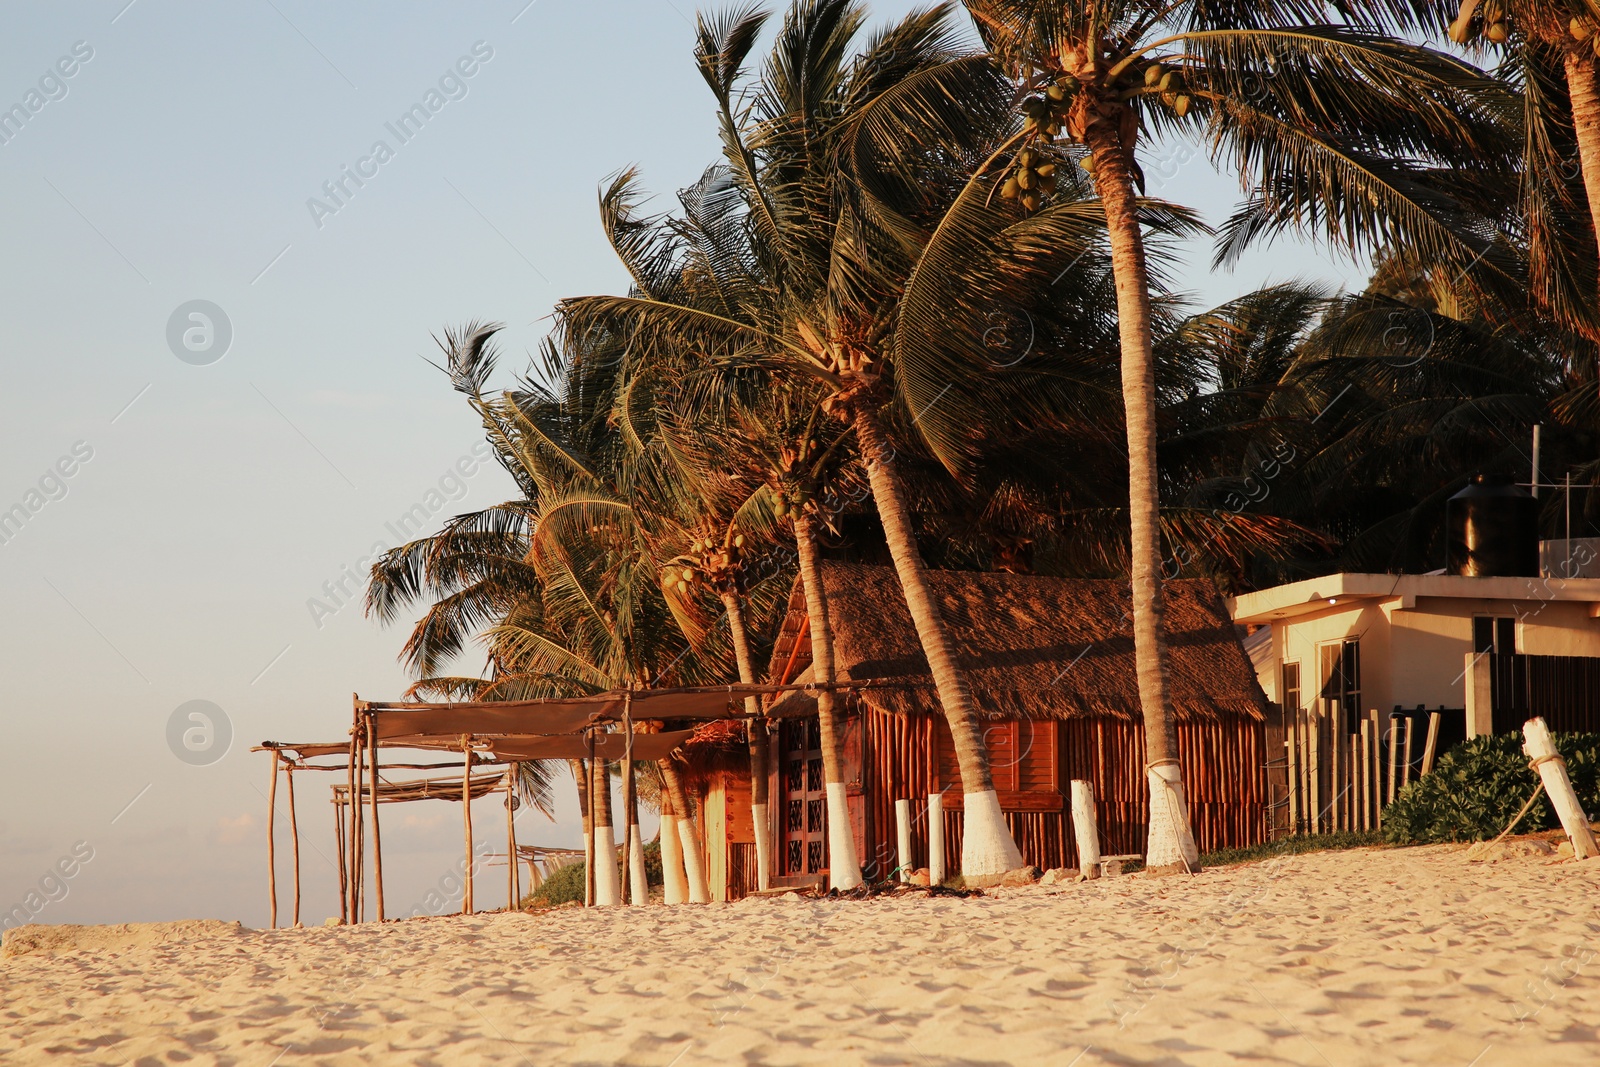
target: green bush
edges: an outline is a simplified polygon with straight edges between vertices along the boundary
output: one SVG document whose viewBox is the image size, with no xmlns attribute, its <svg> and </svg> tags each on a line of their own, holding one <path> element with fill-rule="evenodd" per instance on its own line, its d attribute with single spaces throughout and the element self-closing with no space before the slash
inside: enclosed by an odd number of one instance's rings
<svg viewBox="0 0 1600 1067">
<path fill-rule="evenodd" d="M 586 881 L 586 865 L 582 860 L 559 868 L 550 874 L 538 888 L 524 899 L 523 906 L 552 906 L 570 902 L 581 902 L 585 899 Z M 645 870 L 648 883 L 652 886 L 660 886 L 663 880 L 659 841 L 650 841 L 644 845 Z"/>
<path fill-rule="evenodd" d="M 1508 733 L 1471 739 L 1452 748 L 1439 761 L 1432 773 L 1406 786 L 1383 812 L 1384 839 L 1396 845 L 1485 840 L 1495 837 L 1509 824 L 1536 788 L 1538 780 L 1521 748 L 1522 734 Z M 1600 734 L 1557 734 L 1552 737 L 1557 750 L 1564 758 L 1577 795 L 1586 812 L 1600 811 Z M 1547 797 L 1542 792 L 1515 830 L 1523 833 L 1555 828 L 1559 824 Z"/>
</svg>

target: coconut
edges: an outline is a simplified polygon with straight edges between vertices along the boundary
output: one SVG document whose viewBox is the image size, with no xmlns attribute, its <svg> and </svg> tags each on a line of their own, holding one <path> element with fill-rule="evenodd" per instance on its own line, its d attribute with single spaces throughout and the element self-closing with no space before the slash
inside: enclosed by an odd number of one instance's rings
<svg viewBox="0 0 1600 1067">
<path fill-rule="evenodd" d="M 1001 194 L 1004 199 L 1015 199 L 1019 193 L 1019 188 L 1016 176 L 1012 176 L 1007 179 L 1003 185 L 1001 190 Z"/>
<path fill-rule="evenodd" d="M 1022 200 L 1024 208 L 1029 212 L 1037 211 L 1040 201 L 1039 196 L 1035 193 L 1030 192 L 1023 195 Z"/>
<path fill-rule="evenodd" d="M 1160 64 L 1150 64 L 1145 68 L 1143 80 L 1146 87 L 1154 87 L 1161 81 L 1164 71 Z"/>
<path fill-rule="evenodd" d="M 1026 169 L 1019 169 L 1015 176 L 1015 179 L 1019 188 L 1023 190 L 1029 190 L 1033 188 L 1035 183 L 1035 178 L 1032 172 Z"/>
<path fill-rule="evenodd" d="M 1485 36 L 1492 42 L 1498 44 L 1504 43 L 1509 37 L 1509 31 L 1508 24 L 1502 20 L 1490 24 L 1485 32 Z"/>
<path fill-rule="evenodd" d="M 1190 108 L 1191 98 L 1187 95 L 1179 95 L 1174 102 L 1173 107 L 1175 112 L 1180 118 L 1186 116 Z"/>
<path fill-rule="evenodd" d="M 1045 95 L 1050 101 L 1059 103 L 1065 100 L 1066 96 L 1066 90 L 1058 84 L 1048 87 Z"/>
<path fill-rule="evenodd" d="M 1592 34 L 1592 27 L 1584 19 L 1574 16 L 1569 23 L 1569 31 L 1574 39 L 1581 41 L 1587 40 Z"/>
</svg>

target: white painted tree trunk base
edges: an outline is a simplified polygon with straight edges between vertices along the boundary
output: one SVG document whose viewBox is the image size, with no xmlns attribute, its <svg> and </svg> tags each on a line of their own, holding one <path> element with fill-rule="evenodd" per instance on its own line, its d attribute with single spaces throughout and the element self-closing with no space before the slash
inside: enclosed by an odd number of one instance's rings
<svg viewBox="0 0 1600 1067">
<path fill-rule="evenodd" d="M 620 877 L 613 826 L 601 825 L 595 828 L 594 862 L 594 882 L 595 892 L 594 905 L 599 906 L 613 906 L 620 902 Z"/>
<path fill-rule="evenodd" d="M 827 811 L 829 880 L 831 889 L 845 891 L 858 887 L 863 881 L 851 825 L 846 787 L 843 783 L 825 783 Z"/>
<path fill-rule="evenodd" d="M 928 796 L 928 865 L 930 885 L 940 885 L 945 879 L 945 850 L 944 823 L 942 805 L 942 794 L 935 793 Z"/>
<path fill-rule="evenodd" d="M 910 882 L 912 858 L 911 803 L 910 799 L 900 799 L 895 801 L 895 810 L 897 837 L 897 863 L 898 881 L 905 883 Z"/>
<path fill-rule="evenodd" d="M 1566 765 L 1555 748 L 1546 723 L 1540 716 L 1524 723 L 1524 753 L 1530 757 L 1543 786 L 1573 847 L 1575 859 L 1582 860 L 1594 857 L 1600 852 L 1588 820 L 1569 778 Z"/>
<path fill-rule="evenodd" d="M 1003 874 L 1023 866 L 1022 856 L 1012 837 L 999 802 L 997 792 L 992 790 L 964 794 L 961 872 L 964 878 Z"/>
<path fill-rule="evenodd" d="M 668 814 L 661 817 L 661 827 L 659 836 L 663 869 L 664 904 L 677 905 L 688 902 L 689 892 L 678 829 L 677 816 Z"/>
<path fill-rule="evenodd" d="M 704 866 L 704 860 L 697 826 L 693 820 L 685 818 L 676 821 L 679 834 L 688 886 L 688 902 L 693 903 L 710 903 L 710 898 Z"/>
<path fill-rule="evenodd" d="M 1083 878 L 1094 879 L 1100 876 L 1101 855 L 1093 790 L 1091 783 L 1085 780 L 1072 780 L 1070 784 L 1072 820 L 1078 854 L 1079 868 Z"/>
<path fill-rule="evenodd" d="M 1192 872 L 1200 870 L 1198 849 L 1190 826 L 1180 767 L 1174 763 L 1165 763 L 1148 769 L 1147 775 L 1150 792 L 1150 816 L 1146 860 L 1146 868 L 1151 869 L 1180 867 Z"/>
<path fill-rule="evenodd" d="M 764 804 L 752 804 L 752 813 L 757 859 L 757 889 L 762 890 L 770 889 L 771 860 L 771 826 L 769 820 L 769 805 Z"/>
<path fill-rule="evenodd" d="M 630 827 L 629 865 L 630 869 L 630 903 L 636 906 L 642 906 L 649 903 L 648 883 L 646 874 L 641 829 L 635 824 Z"/>
</svg>

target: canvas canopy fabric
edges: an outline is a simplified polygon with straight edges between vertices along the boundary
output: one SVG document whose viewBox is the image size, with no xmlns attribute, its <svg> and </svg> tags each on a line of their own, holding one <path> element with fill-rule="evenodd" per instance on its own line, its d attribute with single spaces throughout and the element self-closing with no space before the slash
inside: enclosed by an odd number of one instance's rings
<svg viewBox="0 0 1600 1067">
<path fill-rule="evenodd" d="M 556 737 L 525 736 L 490 739 L 489 745 L 496 759 L 509 762 L 549 759 L 578 759 L 588 757 L 589 751 L 586 738 L 579 734 Z M 694 730 L 633 735 L 632 756 L 636 761 L 651 761 L 665 758 L 693 736 Z M 597 733 L 594 738 L 594 753 L 598 759 L 613 760 L 623 759 L 626 735 L 619 733 Z"/>
<path fill-rule="evenodd" d="M 376 798 L 379 803 L 402 802 L 427 799 L 439 799 L 460 802 L 462 798 L 462 780 L 460 776 L 394 782 L 379 782 Z M 476 799 L 504 789 L 507 774 L 502 770 L 493 773 L 471 776 L 470 797 Z M 332 793 L 337 803 L 348 803 L 349 787 L 335 784 Z M 371 797 L 370 785 L 365 782 L 358 783 L 357 794 L 360 801 L 365 804 Z"/>
</svg>

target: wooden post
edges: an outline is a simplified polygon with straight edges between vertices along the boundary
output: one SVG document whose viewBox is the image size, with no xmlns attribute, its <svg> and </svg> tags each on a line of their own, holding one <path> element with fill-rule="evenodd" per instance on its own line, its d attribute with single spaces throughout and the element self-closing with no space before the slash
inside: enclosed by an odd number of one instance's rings
<svg viewBox="0 0 1600 1067">
<path fill-rule="evenodd" d="M 341 810 L 341 815 L 348 818 L 348 828 L 345 837 L 347 876 L 347 902 L 348 922 L 352 924 L 359 922 L 356 893 L 356 818 L 355 810 L 360 803 L 356 785 L 358 744 L 356 731 L 353 724 L 347 770 L 347 789 L 346 798 L 351 810 L 347 811 Z"/>
<path fill-rule="evenodd" d="M 1405 728 L 1402 748 L 1403 756 L 1401 767 L 1401 789 L 1410 784 L 1413 745 L 1412 730 L 1413 719 L 1408 716 L 1401 720 Z"/>
<path fill-rule="evenodd" d="M 335 833 L 338 856 L 339 897 L 340 923 L 345 924 L 349 923 L 348 910 L 348 889 L 347 866 L 348 857 L 346 849 L 344 817 L 344 807 L 335 794 L 332 804 L 335 816 Z"/>
<path fill-rule="evenodd" d="M 516 851 L 514 826 L 515 774 L 517 765 L 513 763 L 507 767 L 505 790 L 505 803 L 507 818 L 508 912 L 517 910 L 519 900 L 517 890 L 518 861 Z"/>
<path fill-rule="evenodd" d="M 634 796 L 634 786 L 632 753 L 633 747 L 633 731 L 631 715 L 631 686 L 624 694 L 622 727 L 624 732 L 622 779 L 623 833 L 621 872 L 619 897 L 623 904 L 639 905 L 645 902 L 632 899 L 632 877 L 633 855 L 632 813 Z"/>
<path fill-rule="evenodd" d="M 1395 717 L 1391 715 L 1389 734 L 1389 756 L 1387 774 L 1386 804 L 1394 801 L 1397 788 L 1399 764 L 1399 748 L 1400 742 L 1398 726 Z"/>
<path fill-rule="evenodd" d="M 1297 715 L 1297 732 L 1300 749 L 1301 795 L 1302 823 L 1306 833 L 1314 833 L 1316 816 L 1315 801 L 1311 784 L 1312 769 L 1310 732 L 1312 720 L 1312 715 L 1309 709 L 1302 708 Z"/>
<path fill-rule="evenodd" d="M 301 924 L 300 914 L 301 896 L 301 877 L 300 854 L 297 824 L 297 816 L 293 778 L 294 766 L 293 762 L 286 762 L 286 775 L 287 795 L 291 832 L 294 881 L 294 896 L 292 925 L 298 928 Z"/>
<path fill-rule="evenodd" d="M 1308 723 L 1309 759 L 1309 779 L 1311 791 L 1311 802 L 1310 809 L 1313 833 L 1321 832 L 1323 824 L 1320 747 L 1321 722 L 1319 717 L 1311 716 Z"/>
<path fill-rule="evenodd" d="M 277 903 L 275 872 L 275 799 L 280 756 L 276 748 L 272 752 L 271 775 L 268 798 L 269 806 L 267 825 L 269 870 L 269 928 L 276 929 Z"/>
<path fill-rule="evenodd" d="M 470 791 L 472 758 L 471 739 L 469 735 L 462 735 L 461 746 L 464 754 L 462 795 L 465 848 L 465 857 L 463 915 L 471 915 L 474 911 L 473 835 Z"/>
<path fill-rule="evenodd" d="M 907 799 L 895 800 L 895 812 L 897 835 L 897 858 L 898 880 L 903 883 L 909 882 L 912 862 L 911 833 L 911 801 Z"/>
<path fill-rule="evenodd" d="M 1465 698 L 1466 734 L 1468 738 L 1493 734 L 1492 686 L 1489 655 L 1482 653 L 1465 653 Z"/>
<path fill-rule="evenodd" d="M 1330 830 L 1337 832 L 1343 828 L 1342 817 L 1342 809 L 1345 791 L 1343 785 L 1343 762 L 1341 748 L 1342 729 L 1339 721 L 1342 716 L 1342 708 L 1338 708 L 1329 718 L 1330 810 Z"/>
<path fill-rule="evenodd" d="M 1094 797 L 1092 784 L 1088 780 L 1073 779 L 1070 785 L 1072 820 L 1079 861 L 1079 870 L 1082 875 L 1091 879 L 1099 877 L 1101 872 L 1101 858 Z"/>
<path fill-rule="evenodd" d="M 928 795 L 929 885 L 941 885 L 945 878 L 945 853 L 944 824 L 941 793 L 932 793 Z"/>
<path fill-rule="evenodd" d="M 1346 809 L 1347 813 L 1346 828 L 1353 832 L 1361 829 L 1361 808 L 1358 790 L 1360 785 L 1359 764 L 1359 733 L 1349 733 L 1347 737 L 1346 751 L 1347 795 Z"/>
<path fill-rule="evenodd" d="M 365 716 L 367 741 L 371 752 L 370 763 L 370 812 L 373 840 L 374 885 L 376 900 L 376 916 L 379 923 L 386 920 L 385 912 L 383 866 L 379 812 L 379 749 L 375 733 L 375 723 L 369 711 Z"/>
<path fill-rule="evenodd" d="M 1600 855 L 1600 849 L 1569 778 L 1566 765 L 1555 748 L 1543 717 L 1535 717 L 1524 723 L 1524 752 L 1530 759 L 1572 844 L 1575 859 L 1582 860 Z"/>
<path fill-rule="evenodd" d="M 1370 736 L 1372 773 L 1370 787 L 1374 829 L 1382 829 L 1381 776 L 1381 739 L 1376 728 L 1378 723 L 1376 709 L 1374 709 Z"/>
<path fill-rule="evenodd" d="M 1361 830 L 1368 831 L 1372 830 L 1373 812 L 1371 783 L 1372 771 L 1370 754 L 1371 750 L 1370 740 L 1372 721 L 1364 716 L 1361 721 L 1359 734 L 1360 758 L 1359 786 L 1361 793 Z"/>
<path fill-rule="evenodd" d="M 1436 756 L 1438 734 L 1441 722 L 1441 712 L 1435 711 L 1429 714 L 1429 721 L 1420 772 L 1423 777 L 1432 772 Z"/>
<path fill-rule="evenodd" d="M 1288 769 L 1288 790 L 1289 830 L 1291 834 L 1299 833 L 1299 803 L 1298 792 L 1299 788 L 1298 731 L 1296 726 L 1291 720 L 1289 735 L 1285 740 L 1286 758 Z"/>
</svg>

